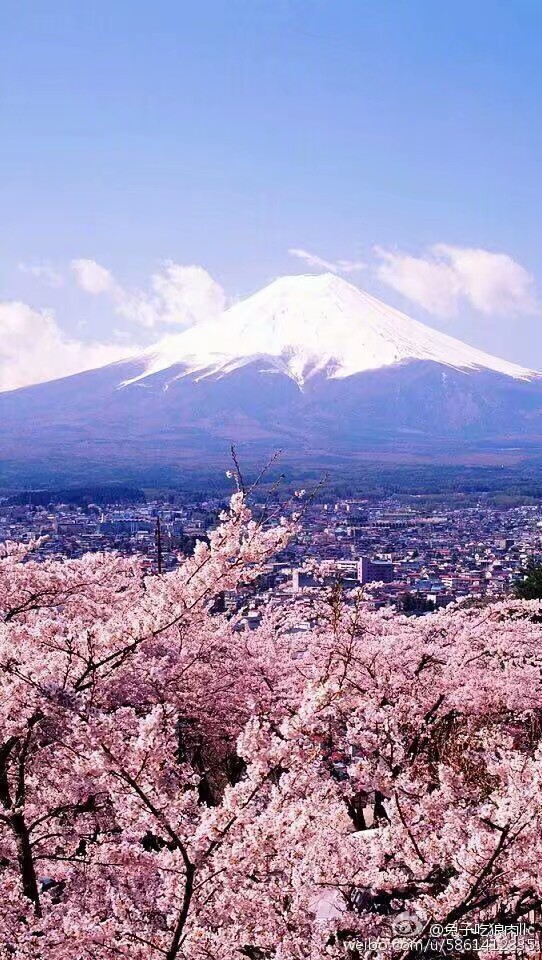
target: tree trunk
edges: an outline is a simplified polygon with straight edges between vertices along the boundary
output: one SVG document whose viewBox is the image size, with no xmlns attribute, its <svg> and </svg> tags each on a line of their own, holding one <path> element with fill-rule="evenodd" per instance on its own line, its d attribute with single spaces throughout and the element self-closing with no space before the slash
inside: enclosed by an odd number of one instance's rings
<svg viewBox="0 0 542 960">
<path fill-rule="evenodd" d="M 29 833 L 23 815 L 19 813 L 14 813 L 11 818 L 11 823 L 16 837 L 18 852 L 18 857 L 20 868 L 24 895 L 33 903 L 36 916 L 41 917 L 42 915 L 37 880 L 36 876 Z"/>
</svg>

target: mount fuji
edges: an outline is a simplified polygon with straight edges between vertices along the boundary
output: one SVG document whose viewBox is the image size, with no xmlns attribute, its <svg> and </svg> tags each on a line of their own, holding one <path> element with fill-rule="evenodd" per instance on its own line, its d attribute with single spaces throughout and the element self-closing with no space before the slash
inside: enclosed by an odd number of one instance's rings
<svg viewBox="0 0 542 960">
<path fill-rule="evenodd" d="M 266 360 L 272 369 L 287 375 L 301 387 L 318 373 L 330 378 L 342 378 L 411 360 L 426 360 L 463 370 L 486 369 L 524 380 L 533 379 L 535 373 L 483 353 L 415 321 L 333 274 L 282 277 L 251 297 L 228 310 L 219 321 L 193 327 L 182 334 L 165 340 L 142 356 L 146 370 L 135 379 L 141 380 L 179 364 L 183 368 L 178 376 L 219 376 L 258 360 Z"/>
<path fill-rule="evenodd" d="M 355 464 L 357 460 L 496 462 L 537 452 L 542 436 L 542 374 L 480 351 L 408 317 L 333 274 L 282 277 L 224 312 L 221 317 L 164 339 L 141 354 L 105 367 L 0 394 L 0 459 L 7 477 L 53 473 L 72 478 L 84 476 L 86 471 L 147 476 L 152 470 L 186 472 L 226 462 L 230 443 L 235 443 L 245 461 L 258 462 L 280 447 L 286 460 L 298 464 Z"/>
</svg>

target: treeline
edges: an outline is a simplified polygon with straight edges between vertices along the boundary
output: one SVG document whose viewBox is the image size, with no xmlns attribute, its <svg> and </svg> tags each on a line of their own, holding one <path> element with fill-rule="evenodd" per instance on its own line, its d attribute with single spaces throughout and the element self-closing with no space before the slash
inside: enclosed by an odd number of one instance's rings
<svg viewBox="0 0 542 960">
<path fill-rule="evenodd" d="M 51 504 L 67 504 L 79 506 L 87 506 L 91 503 L 106 505 L 117 503 L 144 503 L 146 499 L 144 492 L 140 489 L 120 484 L 109 484 L 105 485 L 92 485 L 61 489 L 26 490 L 13 495 L 7 498 L 7 503 L 15 505 L 40 506 L 47 506 Z"/>
</svg>

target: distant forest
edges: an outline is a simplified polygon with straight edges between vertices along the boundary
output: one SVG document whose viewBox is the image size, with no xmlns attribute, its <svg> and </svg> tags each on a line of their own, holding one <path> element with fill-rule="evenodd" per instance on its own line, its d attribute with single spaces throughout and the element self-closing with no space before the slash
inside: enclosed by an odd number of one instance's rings
<svg viewBox="0 0 542 960">
<path fill-rule="evenodd" d="M 46 506 L 50 504 L 67 504 L 79 506 L 87 506 L 92 503 L 103 505 L 108 505 L 116 503 L 144 503 L 146 499 L 144 492 L 136 488 L 120 484 L 109 484 L 105 485 L 92 485 L 61 489 L 26 490 L 10 496 L 7 500 L 8 504 L 34 506 Z"/>
<path fill-rule="evenodd" d="M 424 498 L 430 503 L 446 502 L 450 496 L 471 498 L 481 496 L 496 506 L 507 507 L 522 503 L 533 503 L 542 499 L 542 459 L 525 461 L 516 465 L 499 466 L 423 464 L 402 465 L 361 462 L 355 466 L 330 461 L 310 464 L 275 461 L 267 471 L 262 471 L 262 463 L 255 465 L 253 461 L 244 463 L 241 456 L 240 464 L 245 484 L 248 490 L 260 474 L 254 497 L 269 497 L 272 501 L 281 500 L 300 488 L 305 488 L 314 500 L 321 502 L 348 497 L 374 499 L 397 495 Z M 18 482 L 7 483 L 3 490 L 9 504 L 40 506 L 63 503 L 84 506 L 93 503 L 104 505 L 115 503 L 144 503 L 148 499 L 163 498 L 179 503 L 206 499 L 210 497 L 227 498 L 234 488 L 234 481 L 225 474 L 231 462 L 225 456 L 223 465 L 188 471 L 141 470 L 140 475 L 121 474 L 118 481 L 105 482 L 98 469 L 87 471 L 98 475 L 90 483 L 68 486 L 65 480 L 55 484 L 55 477 L 48 477 L 43 487 L 38 486 L 39 479 L 27 478 L 25 489 L 17 492 Z"/>
</svg>

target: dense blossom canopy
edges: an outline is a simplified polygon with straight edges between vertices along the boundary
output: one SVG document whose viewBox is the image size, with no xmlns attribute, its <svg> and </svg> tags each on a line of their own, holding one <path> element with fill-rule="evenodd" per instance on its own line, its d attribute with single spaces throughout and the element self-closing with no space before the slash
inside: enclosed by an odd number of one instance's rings
<svg viewBox="0 0 542 960">
<path fill-rule="evenodd" d="M 280 607 L 271 601 L 258 630 L 241 632 L 235 618 L 219 612 L 216 596 L 256 579 L 264 562 L 287 543 L 293 529 L 287 522 L 256 522 L 238 492 L 217 528 L 174 573 L 144 577 L 137 561 L 106 555 L 36 563 L 30 549 L 7 543 L 0 557 L 0 943 L 12 960 L 175 960 L 317 960 L 361 957 L 369 937 L 375 957 L 414 955 L 396 936 L 408 922 L 422 940 L 435 922 L 442 927 L 491 919 L 504 925 L 531 918 L 541 901 L 541 612 L 538 600 L 466 606 L 418 618 L 366 611 L 356 596 L 344 596 L 339 588 Z"/>
</svg>

